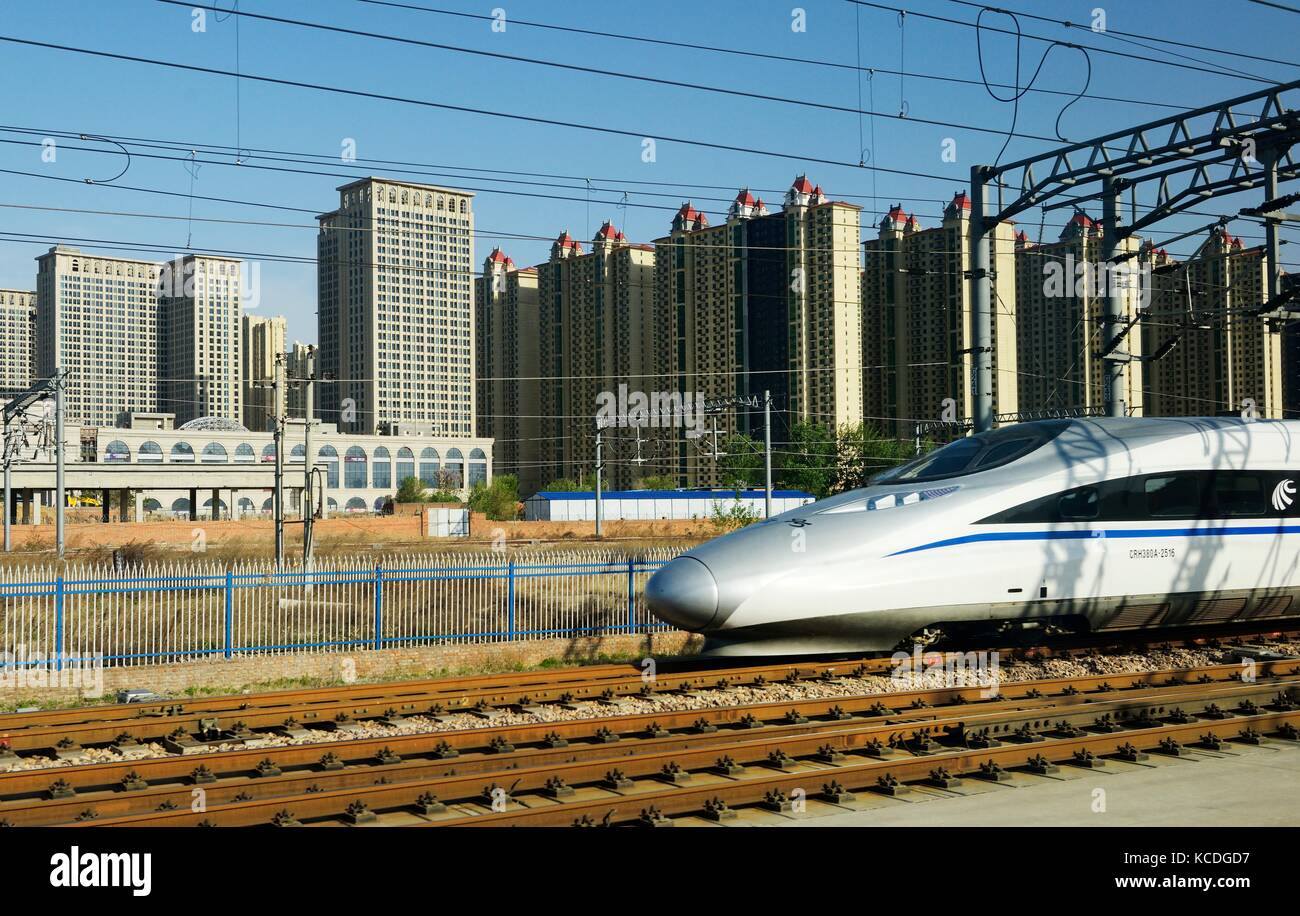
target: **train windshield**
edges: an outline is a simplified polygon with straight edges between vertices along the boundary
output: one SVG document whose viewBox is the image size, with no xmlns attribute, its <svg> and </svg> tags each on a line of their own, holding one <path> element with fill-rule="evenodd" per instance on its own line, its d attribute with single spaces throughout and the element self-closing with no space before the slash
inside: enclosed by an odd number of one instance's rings
<svg viewBox="0 0 1300 916">
<path fill-rule="evenodd" d="M 985 471 L 1006 465 L 1036 450 L 1059 435 L 1069 424 L 1069 420 L 1053 420 L 1019 424 L 957 440 L 909 463 L 877 475 L 869 481 L 870 485 L 933 481 Z"/>
</svg>

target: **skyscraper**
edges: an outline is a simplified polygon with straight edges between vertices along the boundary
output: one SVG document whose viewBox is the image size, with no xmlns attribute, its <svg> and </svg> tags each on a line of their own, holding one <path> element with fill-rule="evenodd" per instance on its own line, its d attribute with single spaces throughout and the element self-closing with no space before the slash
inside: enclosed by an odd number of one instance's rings
<svg viewBox="0 0 1300 916">
<path fill-rule="evenodd" d="M 576 477 L 595 469 L 595 423 L 602 393 L 616 392 L 621 384 L 635 390 L 651 391 L 658 376 L 657 355 L 665 340 L 654 331 L 654 250 L 648 246 L 632 244 L 607 220 L 594 237 L 589 253 L 565 231 L 553 242 L 549 260 L 537 267 L 540 342 L 538 355 L 541 384 L 541 477 Z M 618 434 L 612 429 L 606 435 L 606 479 L 611 487 L 628 486 L 645 466 L 637 464 L 632 450 L 620 455 L 614 446 Z M 643 474 L 656 472 L 651 466 Z"/>
<path fill-rule="evenodd" d="M 959 191 L 945 207 L 942 225 L 924 230 L 916 216 L 907 214 L 899 203 L 880 221 L 878 238 L 864 245 L 863 312 L 864 411 L 866 420 L 887 434 L 912 439 L 919 424 L 948 421 L 969 421 L 974 412 L 973 371 L 973 339 L 968 276 L 971 198 Z M 990 235 L 994 262 L 993 378 L 995 401 L 1000 414 L 1017 410 L 1017 355 L 1014 232 L 1010 223 L 1000 223 Z"/>
<path fill-rule="evenodd" d="M 276 358 L 286 352 L 287 321 L 283 316 L 268 316 L 245 314 L 242 319 L 242 368 L 244 400 L 243 424 L 251 430 L 264 431 L 277 413 L 275 391 L 266 385 L 274 380 Z"/>
<path fill-rule="evenodd" d="M 726 221 L 715 226 L 688 202 L 676 213 L 669 236 L 656 240 L 657 318 L 653 329 L 664 359 L 664 385 L 672 390 L 710 397 L 759 397 L 768 389 L 774 401 L 773 440 L 786 441 L 792 423 L 807 421 L 833 430 L 862 418 L 862 353 L 860 243 L 860 207 L 829 199 L 804 176 L 799 176 L 786 194 L 783 209 L 773 213 L 747 190 L 741 190 L 728 210 Z M 667 471 L 684 483 L 709 485 L 721 482 L 717 462 L 703 449 L 678 435 Z M 762 409 L 720 413 L 716 418 L 719 436 L 736 431 L 762 436 Z"/>
<path fill-rule="evenodd" d="M 1132 272 L 1124 279 L 1100 275 L 1102 227 L 1082 212 L 1076 212 L 1065 226 L 1058 242 L 1034 245 L 1022 233 L 1017 240 L 1015 321 L 1017 330 L 1019 409 L 1023 411 L 1102 409 L 1106 404 L 1101 353 L 1106 282 L 1115 282 L 1120 288 L 1123 317 L 1127 323 L 1135 320 L 1138 309 L 1144 307 L 1141 278 Z M 1133 416 L 1142 416 L 1143 363 L 1135 359 L 1126 365 L 1124 398 Z M 1142 355 L 1142 334 L 1135 329 L 1124 338 L 1123 349 L 1134 356 Z M 1138 236 L 1129 236 L 1122 241 L 1120 252 L 1135 254 L 1142 244 Z"/>
<path fill-rule="evenodd" d="M 538 273 L 535 267 L 519 269 L 498 247 L 484 261 L 482 276 L 475 280 L 475 305 L 478 436 L 495 438 L 494 465 L 496 474 L 513 474 L 518 476 L 521 494 L 530 495 L 544 484 L 540 467 L 540 382 L 538 378 L 539 333 L 538 312 Z"/>
<path fill-rule="evenodd" d="M 1153 253 L 1159 264 L 1154 271 L 1152 305 L 1141 324 L 1144 352 L 1153 353 L 1173 337 L 1179 340 L 1170 352 L 1146 366 L 1144 414 L 1158 416 L 1211 416 L 1226 412 L 1241 412 L 1251 405 L 1259 418 L 1283 418 L 1283 334 L 1270 329 L 1269 320 L 1247 314 L 1267 300 L 1267 257 L 1263 246 L 1244 248 L 1241 239 L 1216 226 L 1194 256 L 1181 263 L 1172 263 L 1160 252 Z"/>
<path fill-rule="evenodd" d="M 60 369 L 68 371 L 64 409 L 69 423 L 111 426 L 125 413 L 159 409 L 158 263 L 86 254 L 75 248 L 56 246 L 37 258 L 37 377 L 45 378 Z"/>
<path fill-rule="evenodd" d="M 339 209 L 318 216 L 318 321 L 320 354 L 316 371 L 334 380 L 322 386 L 321 417 L 351 432 L 390 432 L 397 428 L 424 428 L 436 435 L 472 435 L 475 423 L 474 344 L 472 289 L 473 226 L 472 194 L 452 189 L 371 177 L 340 186 Z"/>
<path fill-rule="evenodd" d="M 0 289 L 0 400 L 10 399 L 30 387 L 36 373 L 36 293 L 31 291 L 8 289 Z"/>
<path fill-rule="evenodd" d="M 187 255 L 163 265 L 159 286 L 158 320 L 160 409 L 175 414 L 177 426 L 201 417 L 216 417 L 243 423 L 242 307 L 244 292 L 242 285 L 242 262 L 238 259 L 200 255 Z"/>
</svg>

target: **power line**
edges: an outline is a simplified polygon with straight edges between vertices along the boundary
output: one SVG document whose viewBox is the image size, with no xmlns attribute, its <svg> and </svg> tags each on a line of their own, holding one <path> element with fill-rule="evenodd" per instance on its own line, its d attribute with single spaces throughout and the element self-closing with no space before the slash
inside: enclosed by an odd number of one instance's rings
<svg viewBox="0 0 1300 916">
<path fill-rule="evenodd" d="M 772 102 L 846 114 L 880 116 L 902 121 L 1003 136 L 1005 131 L 976 125 L 881 112 L 877 112 L 828 103 L 645 75 L 483 50 L 308 21 L 248 12 L 237 8 L 232 11 L 234 15 L 285 25 L 468 55 L 566 70 L 601 77 L 642 82 L 670 87 L 731 96 L 766 102 Z M 210 10 L 218 9 L 186 0 L 155 0 L 163 4 Z M 1024 133 L 1015 136 L 1047 143 L 1057 143 L 1060 139 Z"/>
<path fill-rule="evenodd" d="M 509 25 L 526 27 L 594 37 L 730 55 L 755 59 L 776 61 L 873 74 L 877 73 L 895 76 L 981 87 L 981 81 L 908 70 L 896 70 L 877 66 L 869 67 L 833 61 L 657 38 L 646 36 L 593 30 L 536 21 L 510 18 Z M 385 0 L 356 0 L 361 3 L 445 16 L 492 22 L 496 21 L 491 15 L 443 9 Z M 1099 101 L 1186 110 L 1191 110 L 1186 106 L 1129 97 L 1088 94 L 1083 97 Z M 1057 90 L 1034 88 L 1033 92 L 1074 97 L 1075 93 Z M 991 84 L 1001 88 L 1014 88 L 1004 84 Z"/>
<path fill-rule="evenodd" d="M 1245 79 L 1276 85 L 1279 81 L 1263 77 L 1230 73 L 1221 68 L 1216 69 L 1171 61 L 1160 61 L 1139 55 L 1093 45 L 1078 45 L 1088 50 L 1150 64 L 1156 64 L 1218 76 Z M 910 15 L 926 19 L 969 28 L 976 28 L 977 24 L 935 14 L 920 12 L 873 2 L 869 0 L 844 0 L 847 2 L 885 11 Z M 1029 33 L 1023 33 L 1022 37 L 1041 42 L 1061 44 L 1071 44 L 1059 40 Z M 1013 36 L 1016 32 L 989 26 L 983 26 L 987 30 Z M 995 7 L 984 7 L 995 12 Z"/>
<path fill-rule="evenodd" d="M 855 169 L 864 168 L 886 173 L 948 181 L 953 178 L 912 171 L 887 168 L 822 157 L 776 151 L 694 139 L 653 132 L 637 131 L 419 99 L 316 83 L 247 73 L 238 74 L 230 70 L 20 38 L 1 34 L 0 41 L 25 46 L 219 76 L 228 76 L 270 84 L 482 116 L 646 140 L 652 140 L 723 151 L 756 155 L 792 161 L 822 164 Z"/>
<path fill-rule="evenodd" d="M 1096 32 L 1089 26 L 1067 20 L 1059 20 L 1049 17 L 1003 7 L 992 7 L 969 0 L 946 0 L 952 3 L 964 6 L 995 11 L 1060 26 L 1068 30 L 1079 30 L 1094 34 L 1101 34 L 1111 37 L 1119 36 L 1130 39 L 1140 39 L 1178 47 L 1292 67 L 1296 66 L 1296 62 L 1252 54 L 1247 52 L 1224 49 L 1184 42 L 1172 39 L 1113 29 L 1107 24 L 1105 28 Z M 1195 62 L 1213 66 L 1209 62 L 1192 58 Z M 1253 79 L 1263 79 L 1249 74 L 1241 74 Z"/>
</svg>

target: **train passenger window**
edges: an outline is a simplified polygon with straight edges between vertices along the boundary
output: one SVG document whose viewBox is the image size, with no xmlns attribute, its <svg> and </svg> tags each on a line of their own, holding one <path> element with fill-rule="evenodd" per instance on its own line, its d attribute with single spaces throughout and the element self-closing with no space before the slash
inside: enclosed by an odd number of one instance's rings
<svg viewBox="0 0 1300 916">
<path fill-rule="evenodd" d="M 1095 487 L 1083 487 L 1061 494 L 1057 505 L 1060 521 L 1080 521 L 1093 520 L 1098 517 L 1100 502 L 1099 495 Z"/>
<path fill-rule="evenodd" d="M 1147 515 L 1151 518 L 1195 518 L 1198 514 L 1200 506 L 1200 490 L 1198 478 L 1194 473 L 1154 476 L 1146 478 L 1143 482 L 1143 488 L 1147 501 Z"/>
<path fill-rule="evenodd" d="M 1055 420 L 1028 422 L 956 440 L 907 464 L 886 471 L 872 478 L 869 483 L 873 485 L 937 480 L 989 470 L 1009 464 L 1041 447 L 1055 438 L 1068 426 L 1070 421 Z"/>
<path fill-rule="evenodd" d="M 1212 494 L 1215 518 L 1263 516 L 1267 510 L 1266 487 L 1259 475 L 1248 472 L 1223 472 L 1214 474 Z"/>
</svg>

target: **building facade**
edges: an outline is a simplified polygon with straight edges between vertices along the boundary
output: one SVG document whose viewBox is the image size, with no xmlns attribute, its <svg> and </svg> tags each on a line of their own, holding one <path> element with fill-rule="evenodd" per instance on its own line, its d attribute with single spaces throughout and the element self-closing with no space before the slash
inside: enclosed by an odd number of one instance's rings
<svg viewBox="0 0 1300 916">
<path fill-rule="evenodd" d="M 553 242 L 549 260 L 537 266 L 540 405 L 539 484 L 563 477 L 576 478 L 594 470 L 596 419 L 602 395 L 620 390 L 653 391 L 660 376 L 659 353 L 663 343 L 654 326 L 654 249 L 632 244 L 608 221 L 596 233 L 589 253 L 565 231 Z M 652 464 L 636 462 L 633 428 L 616 425 L 603 432 L 605 476 L 609 486 L 629 486 L 634 478 L 657 473 Z"/>
<path fill-rule="evenodd" d="M 75 248 L 56 246 L 38 258 L 37 285 L 36 377 L 48 378 L 57 370 L 66 370 L 65 415 L 69 423 L 109 426 L 129 412 L 156 410 L 159 400 L 159 369 L 158 286 L 160 265 L 154 262 L 86 254 Z"/>
<path fill-rule="evenodd" d="M 28 389 L 36 377 L 36 304 L 37 294 L 33 291 L 9 289 L 0 289 L 0 400 L 8 400 Z"/>
<path fill-rule="evenodd" d="M 472 291 L 473 227 L 472 194 L 459 190 L 371 177 L 340 186 L 338 209 L 319 216 L 318 255 L 318 373 L 336 380 L 322 387 L 321 416 L 350 432 L 375 433 L 399 426 L 422 425 L 442 436 L 471 436 L 475 427 L 475 365 Z"/>
<path fill-rule="evenodd" d="M 243 425 L 252 430 L 268 430 L 274 417 L 283 411 L 277 405 L 277 392 L 269 386 L 275 379 L 276 360 L 286 353 L 287 322 L 283 316 L 267 316 L 244 314 L 242 320 L 241 344 L 243 387 Z"/>
<path fill-rule="evenodd" d="M 324 484 L 324 506 L 327 512 L 377 512 L 394 496 L 403 478 L 418 477 L 430 490 L 451 479 L 463 496 L 478 482 L 491 482 L 492 441 L 473 437 L 379 436 L 341 432 L 332 424 L 322 422 L 312 432 L 312 443 Z M 196 486 L 183 470 L 189 466 L 274 464 L 275 446 L 272 432 L 243 430 L 238 423 L 205 419 L 176 428 L 169 413 L 132 416 L 127 427 L 82 428 L 82 440 L 92 442 L 86 456 L 101 463 L 142 465 L 142 471 L 162 467 L 176 470 L 177 485 L 166 489 L 146 489 L 146 510 L 183 517 L 190 513 L 188 488 Z M 306 467 L 305 423 L 289 421 L 285 434 L 285 476 L 289 511 L 299 511 L 296 501 Z M 261 488 L 219 492 L 217 498 L 222 516 L 272 513 L 273 486 Z M 197 496 L 196 514 L 210 518 L 212 492 L 200 490 Z"/>
<path fill-rule="evenodd" d="M 1021 234 L 1017 241 L 1015 319 L 1018 343 L 1018 402 L 1021 411 L 1102 410 L 1107 403 L 1101 354 L 1106 283 L 1113 282 L 1120 293 L 1123 319 L 1131 323 L 1146 304 L 1145 283 L 1136 270 L 1108 278 L 1097 270 L 1101 262 L 1102 226 L 1080 211 L 1070 219 L 1056 243 L 1034 244 Z M 1124 395 L 1131 416 L 1142 416 L 1144 364 L 1136 358 L 1126 365 Z M 1134 357 L 1142 356 L 1142 334 L 1135 329 L 1125 339 L 1123 348 Z M 1136 236 L 1129 236 L 1121 243 L 1121 252 L 1135 255 L 1143 242 Z M 1136 264 L 1135 258 L 1127 262 L 1130 268 Z"/>
<path fill-rule="evenodd" d="M 542 487 L 540 423 L 541 405 L 539 374 L 538 270 L 534 268 L 519 269 L 498 247 L 484 261 L 482 275 L 475 280 L 475 310 L 477 387 L 477 436 L 496 439 L 494 463 L 497 474 L 512 474 L 518 477 L 521 494 L 530 494 Z"/>
<path fill-rule="evenodd" d="M 217 417 L 239 423 L 243 420 L 242 307 L 242 262 L 237 259 L 188 254 L 161 267 L 158 310 L 159 370 L 159 408 L 176 415 L 179 424 L 205 417 Z"/>
<path fill-rule="evenodd" d="M 1247 314 L 1267 301 L 1267 256 L 1263 246 L 1248 248 L 1221 227 L 1215 227 L 1197 253 L 1185 262 L 1173 264 L 1156 252 L 1156 259 L 1165 261 L 1154 270 L 1152 308 L 1141 323 L 1144 351 L 1152 354 L 1169 340 L 1178 339 L 1172 350 L 1146 366 L 1144 413 L 1156 416 L 1212 416 L 1228 412 L 1237 413 L 1252 407 L 1259 418 L 1283 418 L 1283 334 L 1271 328 L 1268 319 Z"/>
<path fill-rule="evenodd" d="M 959 191 L 945 207 L 942 226 L 923 229 L 918 218 L 896 204 L 881 221 L 877 238 L 865 244 L 863 279 L 863 398 L 865 421 L 887 435 L 910 439 L 928 424 L 967 421 L 974 416 L 973 326 L 968 276 L 971 198 Z M 1000 414 L 1018 410 L 1015 260 L 1016 240 L 1012 224 L 1003 222 L 991 234 L 994 304 L 992 332 L 994 401 Z"/>
<path fill-rule="evenodd" d="M 768 390 L 773 400 L 773 442 L 787 441 L 791 424 L 803 421 L 834 429 L 861 421 L 863 410 L 860 238 L 860 207 L 830 200 L 803 175 L 787 191 L 782 209 L 773 213 L 747 190 L 739 192 L 722 223 L 711 227 L 706 216 L 687 202 L 675 216 L 669 236 L 656 240 L 655 279 L 657 294 L 654 331 L 664 365 L 661 373 L 665 390 L 708 398 L 760 398 Z M 761 406 L 712 413 L 705 435 L 693 441 L 681 434 L 671 437 L 669 459 L 660 472 L 674 475 L 682 485 L 712 486 L 722 482 L 714 452 L 731 432 L 763 436 Z"/>
</svg>

